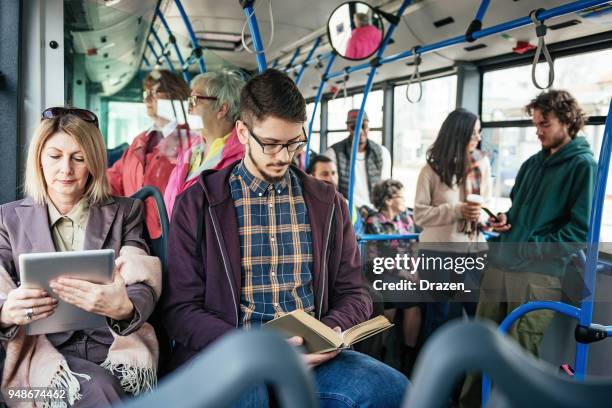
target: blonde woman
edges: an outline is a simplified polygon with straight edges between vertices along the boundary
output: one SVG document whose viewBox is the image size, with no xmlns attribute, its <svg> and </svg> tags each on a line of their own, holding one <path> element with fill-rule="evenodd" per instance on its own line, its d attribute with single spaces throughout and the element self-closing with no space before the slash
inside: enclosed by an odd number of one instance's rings
<svg viewBox="0 0 612 408">
<path fill-rule="evenodd" d="M 2 379 L 3 393 L 9 388 L 40 387 L 62 388 L 67 390 L 63 404 L 93 407 L 108 405 L 121 399 L 127 392 L 137 394 L 152 388 L 155 384 L 158 347 L 153 328 L 146 322 L 162 290 L 159 259 L 150 256 L 143 235 L 143 207 L 141 201 L 111 196 L 106 171 L 106 154 L 96 115 L 86 110 L 57 107 L 45 110 L 29 149 L 25 178 L 26 198 L 0 206 L 0 326 L 0 338 L 7 350 Z M 81 280 L 63 277 L 51 282 L 52 293 L 20 287 L 19 256 L 24 253 L 83 250 L 114 249 L 118 257 L 112 283 L 96 284 Z M 60 332 L 46 335 L 25 336 L 24 326 L 53 314 L 59 298 L 86 311 L 106 316 L 107 325 L 93 330 Z"/>
</svg>

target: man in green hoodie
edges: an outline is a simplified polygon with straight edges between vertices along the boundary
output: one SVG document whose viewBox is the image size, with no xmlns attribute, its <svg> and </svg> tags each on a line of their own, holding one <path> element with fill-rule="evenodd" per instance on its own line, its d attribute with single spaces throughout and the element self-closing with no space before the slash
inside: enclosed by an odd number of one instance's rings
<svg viewBox="0 0 612 408">
<path fill-rule="evenodd" d="M 526 112 L 531 116 L 543 149 L 530 157 L 521 167 L 510 195 L 512 202 L 511 208 L 490 221 L 494 230 L 501 233 L 491 244 L 488 267 L 482 278 L 480 300 L 476 313 L 477 317 L 492 320 L 499 324 L 514 309 L 528 301 L 561 301 L 563 279 L 569 267 L 571 256 L 587 242 L 588 227 L 597 165 L 589 145 L 585 138 L 577 135 L 585 123 L 585 116 L 577 102 L 566 90 L 550 90 L 539 95 L 525 107 Z M 510 333 L 525 349 L 537 356 L 542 338 L 554 315 L 551 310 L 539 310 L 523 315 L 513 326 Z M 473 397 L 479 394 L 474 376 L 469 376 L 462 390 L 461 406 L 475 406 Z"/>
</svg>

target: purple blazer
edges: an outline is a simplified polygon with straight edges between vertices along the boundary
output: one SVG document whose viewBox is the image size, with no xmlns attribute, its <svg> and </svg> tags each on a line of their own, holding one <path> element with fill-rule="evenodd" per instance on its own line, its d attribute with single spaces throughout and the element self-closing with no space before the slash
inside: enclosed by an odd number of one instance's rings
<svg viewBox="0 0 612 408">
<path fill-rule="evenodd" d="M 47 205 L 36 203 L 32 198 L 28 198 L 8 203 L 0 206 L 0 263 L 9 273 L 15 283 L 19 286 L 19 255 L 24 253 L 53 252 L 55 248 L 49 226 Z M 111 197 L 104 203 L 90 205 L 88 221 L 85 232 L 84 250 L 105 249 L 114 249 L 117 257 L 122 246 L 134 246 L 149 252 L 143 235 L 144 219 L 143 205 L 141 201 L 123 197 Z M 142 282 L 127 286 L 127 293 L 135 308 L 135 318 L 129 322 L 117 322 L 107 319 L 109 327 L 85 331 L 86 334 L 102 344 L 109 345 L 114 341 L 110 331 L 110 326 L 118 335 L 127 335 L 137 330 L 146 322 L 153 310 L 157 299 L 152 288 Z M 70 340 L 74 332 L 69 331 L 46 335 L 56 348 Z M 8 340 L 16 334 L 15 327 L 0 331 L 0 340 Z M 0 309 L 5 301 L 0 300 Z"/>
<path fill-rule="evenodd" d="M 197 183 L 178 196 L 173 212 L 168 244 L 167 278 L 162 299 L 164 322 L 170 336 L 176 342 L 171 364 L 174 368 L 185 362 L 224 334 L 238 327 L 241 284 L 240 240 L 235 210 L 229 187 L 229 177 L 237 162 L 221 170 L 203 172 Z M 368 319 L 372 310 L 372 303 L 364 284 L 358 247 L 345 200 L 332 185 L 315 179 L 292 166 L 300 179 L 311 225 L 314 257 L 313 284 L 316 317 L 330 327 L 339 326 L 344 330 Z"/>
</svg>

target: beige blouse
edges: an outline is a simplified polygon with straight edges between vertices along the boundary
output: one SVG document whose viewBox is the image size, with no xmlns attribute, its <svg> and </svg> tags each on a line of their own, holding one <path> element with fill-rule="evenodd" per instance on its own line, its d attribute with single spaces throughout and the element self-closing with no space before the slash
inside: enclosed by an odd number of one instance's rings
<svg viewBox="0 0 612 408">
<path fill-rule="evenodd" d="M 89 205 L 88 200 L 84 198 L 77 203 L 68 214 L 62 215 L 56 208 L 53 203 L 49 200 L 47 205 L 49 216 L 49 222 L 56 251 L 79 251 L 84 249 L 85 231 L 89 215 Z"/>
<path fill-rule="evenodd" d="M 460 232 L 458 223 L 463 218 L 460 209 L 466 195 L 463 186 L 453 185 L 452 189 L 442 182 L 438 175 L 428 163 L 419 174 L 415 198 L 414 213 L 415 223 L 422 228 L 419 240 L 421 242 L 440 242 L 444 243 L 457 242 L 487 242 L 482 234 L 472 237 L 464 232 Z M 483 198 L 485 207 L 491 198 L 491 165 L 486 155 L 479 163 L 482 179 L 480 187 L 480 194 Z M 481 216 L 481 221 L 485 222 L 488 218 L 484 212 Z M 420 248 L 424 246 L 420 244 Z"/>
</svg>

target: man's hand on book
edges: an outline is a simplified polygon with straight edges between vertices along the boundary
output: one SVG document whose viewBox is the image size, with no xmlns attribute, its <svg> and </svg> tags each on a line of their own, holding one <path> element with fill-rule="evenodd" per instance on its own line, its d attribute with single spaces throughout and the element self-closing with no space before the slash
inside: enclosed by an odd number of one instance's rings
<svg viewBox="0 0 612 408">
<path fill-rule="evenodd" d="M 338 355 L 341 350 L 337 350 L 331 352 L 319 354 L 302 354 L 303 361 L 305 362 L 308 367 L 313 368 L 332 359 Z M 298 336 L 293 336 L 287 340 L 291 345 L 296 346 L 302 346 L 304 341 L 302 337 Z M 342 331 L 340 327 L 337 326 L 332 329 L 340 334 Z"/>
</svg>

